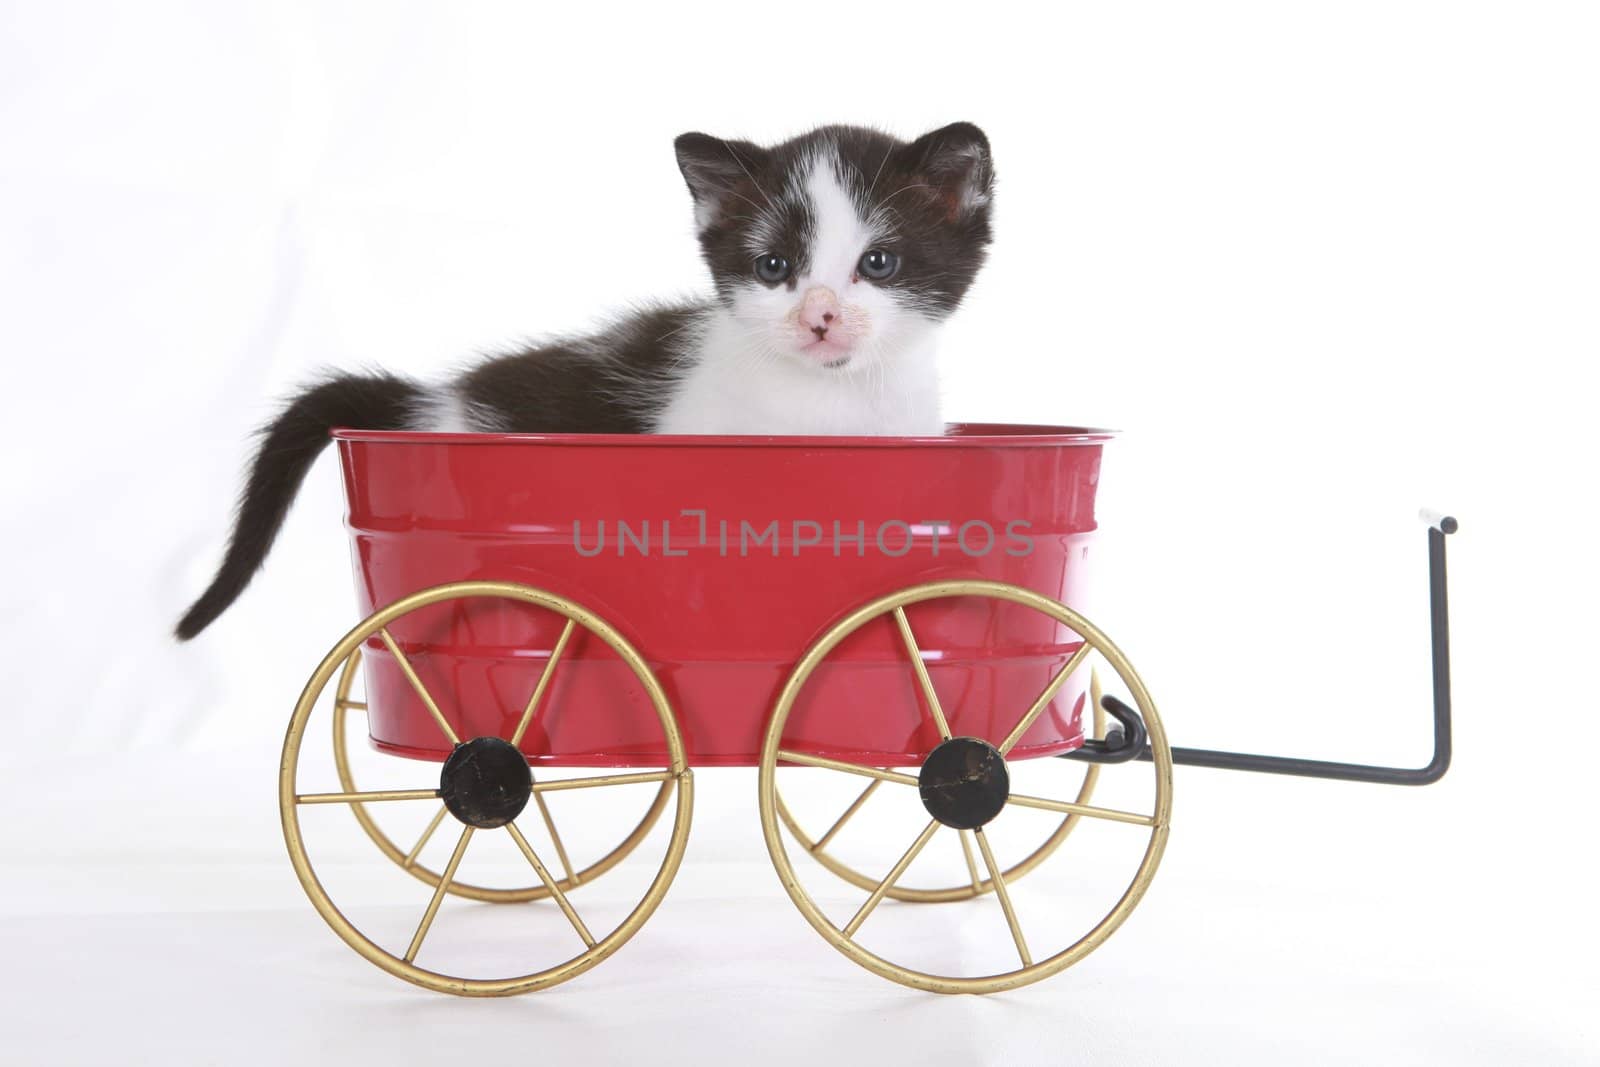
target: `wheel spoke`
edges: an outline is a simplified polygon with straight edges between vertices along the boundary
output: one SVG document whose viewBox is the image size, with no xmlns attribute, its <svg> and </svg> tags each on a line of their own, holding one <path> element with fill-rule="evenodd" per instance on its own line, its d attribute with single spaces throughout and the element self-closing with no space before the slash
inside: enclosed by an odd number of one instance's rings
<svg viewBox="0 0 1600 1067">
<path fill-rule="evenodd" d="M 523 737 L 543 697 L 557 665 L 576 626 L 576 621 L 569 618 L 550 655 L 514 732 L 510 740 L 511 744 L 520 746 Z"/>
<path fill-rule="evenodd" d="M 917 777 L 869 766 L 844 762 L 788 750 L 778 750 L 777 757 L 780 761 L 844 772 L 907 785 L 915 786 L 919 785 Z"/>
<path fill-rule="evenodd" d="M 676 777 L 671 770 L 661 771 L 585 777 L 534 782 L 531 787 L 534 794 L 567 790 L 607 786 L 666 781 Z"/>
<path fill-rule="evenodd" d="M 414 866 L 421 852 L 436 831 L 448 811 L 446 806 L 442 805 L 410 851 L 406 855 L 401 865 L 405 869 L 409 869 Z"/>
<path fill-rule="evenodd" d="M 308 794 L 295 796 L 296 802 L 302 804 L 359 803 L 421 799 L 437 799 L 439 795 L 438 788 L 432 789 L 394 790 L 336 793 Z"/>
<path fill-rule="evenodd" d="M 566 897 L 513 821 L 505 824 L 507 830 L 519 848 L 528 860 L 584 943 L 587 948 L 595 948 L 596 942 Z"/>
<path fill-rule="evenodd" d="M 463 826 L 463 832 L 453 853 L 440 879 L 426 911 L 404 956 L 405 963 L 413 962 L 436 916 L 443 898 L 463 858 L 474 831 L 472 825 Z"/>
<path fill-rule="evenodd" d="M 863 791 L 846 809 L 838 818 L 834 824 L 812 845 L 810 851 L 815 852 L 822 850 L 828 842 L 832 840 L 848 820 L 856 813 L 875 790 L 882 784 L 883 780 L 874 778 Z"/>
<path fill-rule="evenodd" d="M 888 891 L 901 876 L 926 845 L 941 824 L 936 820 L 931 820 L 912 845 L 877 886 L 866 901 L 842 931 L 846 938 L 852 937 Z"/>
<path fill-rule="evenodd" d="M 983 893 L 981 881 L 976 865 L 969 838 L 972 831 L 963 829 L 959 831 L 958 835 L 973 888 L 976 893 Z"/>
<path fill-rule="evenodd" d="M 1156 819 L 1152 816 L 1110 809 L 1011 793 L 1007 800 L 1009 804 L 1061 813 L 1145 826 L 1156 826 Z"/>
<path fill-rule="evenodd" d="M 443 715 L 440 709 L 419 678 L 412 665 L 385 626 L 378 631 L 382 640 L 416 693 L 452 744 L 460 744 L 460 739 Z"/>
<path fill-rule="evenodd" d="M 920 687 L 939 732 L 941 739 L 948 740 L 952 736 L 948 722 L 933 686 L 920 650 L 915 640 L 903 608 L 897 606 L 893 612 L 897 626 L 911 661 Z"/>
<path fill-rule="evenodd" d="M 533 798 L 539 810 L 569 884 L 574 887 L 580 882 L 570 861 L 562 840 L 557 830 L 546 802 L 541 794 L 534 794 Z"/>
<path fill-rule="evenodd" d="M 1043 690 L 1017 725 L 997 747 L 1002 756 L 1007 755 L 1048 705 L 1068 678 L 1078 669 L 1094 649 L 1086 640 Z"/>
<path fill-rule="evenodd" d="M 1032 967 L 1032 960 L 1011 902 L 1006 884 L 1003 878 L 1000 866 L 996 862 L 986 836 L 981 828 L 973 831 L 1007 921 L 1024 967 Z"/>
</svg>

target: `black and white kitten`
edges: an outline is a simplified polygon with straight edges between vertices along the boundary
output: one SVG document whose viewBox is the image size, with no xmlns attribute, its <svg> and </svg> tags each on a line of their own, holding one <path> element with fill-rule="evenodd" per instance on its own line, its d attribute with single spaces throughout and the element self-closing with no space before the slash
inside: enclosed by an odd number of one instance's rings
<svg viewBox="0 0 1600 1067">
<path fill-rule="evenodd" d="M 337 375 L 303 391 L 262 432 L 224 560 L 214 580 L 175 628 L 180 640 L 196 636 L 236 599 L 265 559 L 304 475 L 335 427 L 451 432 L 932 435 L 943 432 L 934 347 L 939 326 L 956 309 L 983 262 L 991 234 L 992 167 L 987 139 L 976 126 L 957 122 L 907 143 L 872 129 L 826 126 L 770 148 L 690 132 L 675 140 L 678 163 L 692 195 L 699 243 L 716 286 L 713 298 L 632 312 L 601 331 L 486 359 L 448 382 L 431 386 L 387 374 Z"/>
</svg>

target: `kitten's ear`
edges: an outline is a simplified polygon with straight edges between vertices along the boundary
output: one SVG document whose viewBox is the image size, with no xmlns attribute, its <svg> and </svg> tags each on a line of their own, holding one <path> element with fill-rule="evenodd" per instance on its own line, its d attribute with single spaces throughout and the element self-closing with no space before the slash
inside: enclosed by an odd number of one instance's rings
<svg viewBox="0 0 1600 1067">
<path fill-rule="evenodd" d="M 766 150 L 748 141 L 726 141 L 696 131 L 678 136 L 674 143 L 678 164 L 694 201 L 697 227 L 703 231 L 718 217 L 741 181 L 754 186 L 753 172 L 765 161 Z"/>
<path fill-rule="evenodd" d="M 915 172 L 925 177 L 938 195 L 952 221 L 970 214 L 988 204 L 992 192 L 993 174 L 989 142 L 982 130 L 970 123 L 957 122 L 926 134 L 900 149 L 902 156 Z"/>
</svg>

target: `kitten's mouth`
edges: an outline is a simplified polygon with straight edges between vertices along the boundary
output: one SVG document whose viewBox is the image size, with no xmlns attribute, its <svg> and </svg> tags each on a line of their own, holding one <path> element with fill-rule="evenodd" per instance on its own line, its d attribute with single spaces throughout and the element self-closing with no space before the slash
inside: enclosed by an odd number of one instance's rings
<svg viewBox="0 0 1600 1067">
<path fill-rule="evenodd" d="M 833 369 L 841 368 L 850 362 L 853 354 L 849 346 L 823 338 L 812 342 L 803 346 L 800 350 L 802 354 L 814 360 L 824 368 Z"/>
</svg>

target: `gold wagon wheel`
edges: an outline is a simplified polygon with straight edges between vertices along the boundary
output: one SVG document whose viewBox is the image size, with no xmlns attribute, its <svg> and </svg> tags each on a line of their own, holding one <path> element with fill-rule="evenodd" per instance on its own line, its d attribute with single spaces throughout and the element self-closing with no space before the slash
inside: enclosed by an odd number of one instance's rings
<svg viewBox="0 0 1600 1067">
<path fill-rule="evenodd" d="M 1171 825 L 1171 752 L 1155 705 L 1127 658 L 1097 627 L 1063 604 L 1015 585 L 990 581 L 960 580 L 922 584 L 884 596 L 854 611 L 823 634 L 794 668 L 774 707 L 764 739 L 759 768 L 759 800 L 763 835 L 781 882 L 807 921 L 836 949 L 874 973 L 912 987 L 940 993 L 990 993 L 1029 984 L 1064 970 L 1098 947 L 1122 924 L 1145 893 L 1161 858 Z M 1043 613 L 1075 632 L 1083 642 L 1006 735 L 993 744 L 981 738 L 953 736 L 903 608 L 912 604 L 947 597 L 986 597 L 1011 602 Z M 848 923 L 835 926 L 799 882 L 780 831 L 776 773 L 779 763 L 822 768 L 918 789 L 932 819 L 882 878 L 869 886 L 870 894 Z M 1039 809 L 1146 828 L 1150 837 L 1127 889 L 1103 918 L 1073 943 L 1035 963 L 1001 871 L 982 828 L 1007 806 Z M 905 644 L 925 707 L 943 740 L 925 757 L 917 776 L 783 748 L 783 730 L 799 694 L 819 664 L 846 637 L 871 621 L 892 615 Z M 1096 651 L 1111 666 L 1131 695 L 1147 729 L 1155 789 L 1153 812 L 1146 814 L 1010 793 L 1005 758 L 1073 673 Z M 1004 972 L 972 976 L 935 974 L 908 968 L 867 950 L 855 937 L 864 923 L 940 828 L 954 828 L 977 845 L 1014 941 L 1021 966 Z M 974 863 L 971 870 L 975 887 L 981 887 Z"/>
<path fill-rule="evenodd" d="M 827 850 L 827 846 L 885 781 L 874 777 L 822 835 L 813 840 L 799 825 L 779 792 L 776 797 L 777 812 L 786 827 L 802 848 L 827 870 L 853 885 L 870 891 L 877 888 L 878 880 L 852 868 Z M 936 888 L 892 886 L 884 893 L 889 899 L 913 903 L 938 903 L 965 900 L 993 891 L 995 879 L 980 877 L 968 833 L 963 832 L 960 838 L 969 872 L 969 880 L 959 885 Z M 1060 847 L 1083 817 L 1070 813 L 1037 848 L 1012 866 L 1001 871 L 1001 878 L 1009 885 L 1037 867 Z M 1092 736 L 1104 737 L 1107 716 L 1100 702 L 1098 676 L 1091 684 Z M 1073 802 L 1079 805 L 1088 804 L 1099 777 L 1100 764 L 1084 764 L 1084 777 Z"/>
<path fill-rule="evenodd" d="M 502 996 L 538 990 L 572 978 L 605 960 L 632 937 L 658 906 L 681 863 L 692 815 L 693 783 L 678 728 L 662 687 L 638 652 L 608 623 L 571 600 L 531 587 L 505 582 L 475 581 L 443 585 L 420 591 L 374 613 L 343 637 L 316 668 L 299 698 L 285 738 L 279 774 L 279 805 L 284 836 L 295 872 L 317 911 L 341 938 L 367 960 L 394 975 L 434 991 L 471 996 Z M 669 765 L 663 770 L 535 782 L 519 744 L 540 705 L 559 654 L 553 652 L 509 740 L 487 735 L 463 741 L 388 629 L 396 618 L 451 599 L 501 597 L 549 610 L 568 620 L 556 648 L 561 649 L 579 626 L 611 648 L 643 687 L 665 737 Z M 317 877 L 302 836 L 299 811 L 302 805 L 361 804 L 440 799 L 463 828 L 408 946 L 398 955 L 371 940 L 338 909 Z M 432 788 L 304 794 L 297 790 L 296 776 L 306 726 L 333 674 L 374 635 L 381 639 L 430 715 L 454 747 Z M 515 822 L 531 797 L 543 792 L 645 782 L 677 787 L 677 803 L 672 831 L 662 863 L 639 903 L 613 930 L 596 939 Z M 467 978 L 431 971 L 414 963 L 477 830 L 504 828 L 584 943 L 581 953 L 547 968 L 505 978 Z"/>
<path fill-rule="evenodd" d="M 574 870 L 541 790 L 532 794 L 564 874 L 555 886 L 565 893 L 613 869 L 643 841 L 659 819 L 671 795 L 674 783 L 670 779 L 662 781 L 650 806 L 636 827 L 611 851 L 582 870 Z M 419 856 L 449 812 L 443 803 L 410 850 L 402 850 L 377 823 L 363 802 L 353 801 L 348 806 L 361 827 L 386 857 L 428 886 L 437 887 L 441 875 L 420 862 Z M 359 671 L 362 653 L 359 647 L 346 660 L 337 685 L 332 720 L 334 762 L 343 792 L 358 793 L 348 758 L 346 719 L 348 710 L 366 711 L 366 703 L 349 698 Z M 452 879 L 445 891 L 452 895 L 492 903 L 518 903 L 550 898 L 551 890 L 540 882 L 521 888 L 483 887 Z M 562 641 L 552 653 L 545 670 L 552 671 L 565 645 Z"/>
</svg>

